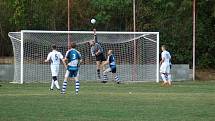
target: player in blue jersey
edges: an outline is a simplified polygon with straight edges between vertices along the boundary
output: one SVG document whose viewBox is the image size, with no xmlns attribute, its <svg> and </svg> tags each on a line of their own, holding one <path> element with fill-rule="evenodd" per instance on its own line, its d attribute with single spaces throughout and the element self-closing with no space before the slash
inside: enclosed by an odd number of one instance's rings
<svg viewBox="0 0 215 121">
<path fill-rule="evenodd" d="M 102 66 L 103 67 L 108 64 L 109 66 L 103 73 L 104 77 L 103 81 L 106 82 L 107 82 L 108 78 L 107 76 L 107 72 L 112 72 L 113 76 L 114 76 L 115 80 L 117 83 L 118 84 L 120 84 L 120 81 L 118 76 L 116 72 L 116 65 L 115 58 L 111 49 L 110 51 L 109 49 L 108 54 L 108 58 L 107 59 Z"/>
<path fill-rule="evenodd" d="M 75 49 L 76 47 L 76 43 L 72 42 L 71 45 L 71 49 L 67 51 L 65 58 L 64 57 L 63 61 L 68 64 L 63 65 L 67 68 L 64 80 L 62 89 L 61 93 L 64 94 L 65 94 L 66 91 L 67 81 L 68 78 L 74 78 L 75 82 L 75 86 L 76 90 L 75 89 L 76 94 L 78 94 L 80 86 L 80 83 L 78 77 L 79 77 L 78 74 L 79 66 L 82 60 L 81 61 L 81 56 L 80 52 Z"/>
</svg>

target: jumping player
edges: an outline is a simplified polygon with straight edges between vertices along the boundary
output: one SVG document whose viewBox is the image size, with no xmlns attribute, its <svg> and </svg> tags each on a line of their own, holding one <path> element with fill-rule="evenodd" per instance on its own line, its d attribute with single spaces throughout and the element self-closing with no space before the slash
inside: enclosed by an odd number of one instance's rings
<svg viewBox="0 0 215 121">
<path fill-rule="evenodd" d="M 104 55 L 104 51 L 100 44 L 97 43 L 97 38 L 95 34 L 94 36 L 94 40 L 93 40 L 89 42 L 91 47 L 91 52 L 92 56 L 95 56 L 96 58 L 96 63 L 97 71 L 98 79 L 100 80 L 101 79 L 100 70 L 102 70 L 102 71 L 105 69 L 100 66 L 104 63 L 105 60 L 106 62 L 106 59 Z"/>
</svg>

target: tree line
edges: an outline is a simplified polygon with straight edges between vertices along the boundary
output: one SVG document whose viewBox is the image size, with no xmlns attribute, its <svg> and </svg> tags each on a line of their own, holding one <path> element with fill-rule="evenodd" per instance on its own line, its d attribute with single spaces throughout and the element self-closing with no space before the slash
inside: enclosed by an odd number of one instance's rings
<svg viewBox="0 0 215 121">
<path fill-rule="evenodd" d="M 156 31 L 160 32 L 160 43 L 168 46 L 170 51 L 173 56 L 173 63 L 187 63 L 192 65 L 192 0 L 136 0 L 136 31 Z M 0 0 L 0 52 L 0 56 L 13 56 L 12 46 L 7 34 L 11 31 L 19 31 L 24 29 L 33 30 L 67 30 L 67 0 Z M 89 22 L 91 18 L 95 18 L 97 21 L 96 26 L 97 30 L 104 31 L 133 31 L 133 9 L 132 4 L 133 0 L 70 0 L 71 30 L 92 30 L 92 26 Z M 196 28 L 196 65 L 200 68 L 215 68 L 215 4 L 215 0 L 197 0 L 197 9 L 196 13 L 197 19 Z"/>
</svg>

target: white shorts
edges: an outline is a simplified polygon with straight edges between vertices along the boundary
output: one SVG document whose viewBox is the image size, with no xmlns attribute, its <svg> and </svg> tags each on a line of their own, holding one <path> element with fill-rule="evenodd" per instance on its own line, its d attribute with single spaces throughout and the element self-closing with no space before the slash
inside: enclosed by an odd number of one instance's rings
<svg viewBox="0 0 215 121">
<path fill-rule="evenodd" d="M 51 65 L 51 70 L 52 76 L 58 76 L 59 70 L 59 65 Z"/>
<path fill-rule="evenodd" d="M 170 71 L 170 65 L 168 64 L 162 63 L 160 67 L 160 73 L 168 73 L 169 75 Z"/>
</svg>

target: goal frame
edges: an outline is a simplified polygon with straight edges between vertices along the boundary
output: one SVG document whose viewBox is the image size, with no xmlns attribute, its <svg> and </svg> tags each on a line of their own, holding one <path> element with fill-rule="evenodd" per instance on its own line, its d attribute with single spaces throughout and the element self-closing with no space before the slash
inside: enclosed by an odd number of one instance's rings
<svg viewBox="0 0 215 121">
<path fill-rule="evenodd" d="M 51 31 L 35 30 L 22 30 L 20 31 L 21 35 L 21 60 L 20 64 L 21 66 L 20 75 L 21 73 L 20 78 L 20 84 L 22 84 L 25 82 L 23 81 L 24 75 L 23 71 L 24 67 L 23 69 L 24 63 L 24 46 L 23 48 L 24 41 L 23 37 L 24 33 L 53 33 L 51 34 L 56 33 L 61 33 L 68 34 L 72 33 L 83 34 L 93 34 L 93 31 Z M 156 40 L 157 47 L 156 49 L 157 53 L 156 57 L 157 63 L 156 61 L 157 66 L 156 73 L 156 82 L 159 83 L 159 78 L 160 80 L 159 75 L 159 32 L 123 32 L 107 31 L 98 31 L 95 33 L 100 34 L 133 34 L 135 38 L 135 34 L 156 34 L 157 36 L 157 42 Z"/>
</svg>

